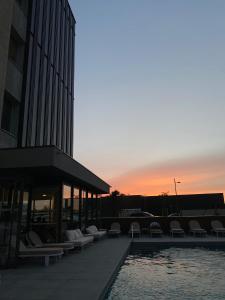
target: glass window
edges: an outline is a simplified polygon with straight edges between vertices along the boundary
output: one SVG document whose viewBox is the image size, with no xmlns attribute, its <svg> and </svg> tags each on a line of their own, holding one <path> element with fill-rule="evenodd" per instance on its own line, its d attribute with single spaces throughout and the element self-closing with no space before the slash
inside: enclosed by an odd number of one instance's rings
<svg viewBox="0 0 225 300">
<path fill-rule="evenodd" d="M 19 218 L 18 207 L 19 209 L 20 190 L 14 190 L 11 186 L 5 187 L 0 187 L 0 266 L 5 265 L 10 258 L 9 255 L 13 258 L 15 253 L 14 249 L 10 248 L 10 237 L 12 234 L 15 235 L 17 231 L 19 221 L 18 216 Z"/>
<path fill-rule="evenodd" d="M 73 222 L 79 222 L 79 190 L 78 188 L 74 188 L 74 192 L 73 197 L 74 195 L 73 204 Z"/>
<path fill-rule="evenodd" d="M 32 201 L 32 222 L 33 224 L 37 223 L 41 224 L 46 223 L 55 223 L 55 198 L 54 189 L 46 188 L 41 189 L 37 188 L 33 190 Z"/>
<path fill-rule="evenodd" d="M 7 131 L 16 136 L 17 136 L 18 129 L 19 111 L 19 104 L 9 93 L 5 92 L 4 99 L 3 109 L 2 116 L 1 128 Z"/>
<path fill-rule="evenodd" d="M 22 71 L 23 67 L 24 57 L 24 50 L 25 50 L 23 41 L 19 36 L 13 27 L 12 26 L 11 31 L 9 46 L 8 58 L 15 64 L 18 69 Z"/>
<path fill-rule="evenodd" d="M 62 205 L 63 213 L 62 220 L 65 221 L 70 221 L 71 219 L 72 212 L 71 201 L 71 186 L 65 185 L 63 185 L 63 201 Z"/>
<path fill-rule="evenodd" d="M 30 192 L 24 191 L 23 195 L 23 199 L 22 214 L 22 219 L 21 221 L 23 226 L 25 226 L 27 221 L 27 216 L 28 218 L 27 213 L 28 207 L 29 193 Z"/>
</svg>

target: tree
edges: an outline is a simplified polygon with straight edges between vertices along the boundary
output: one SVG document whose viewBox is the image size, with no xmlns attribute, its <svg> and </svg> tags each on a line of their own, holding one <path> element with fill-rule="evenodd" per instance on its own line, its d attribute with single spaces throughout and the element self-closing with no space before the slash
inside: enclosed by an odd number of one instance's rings
<svg viewBox="0 0 225 300">
<path fill-rule="evenodd" d="M 115 190 L 111 192 L 111 196 L 114 197 L 120 196 L 121 195 L 119 191 L 117 190 Z"/>
<path fill-rule="evenodd" d="M 158 195 L 161 196 L 169 196 L 169 191 L 167 192 L 163 192 L 160 194 Z"/>
</svg>

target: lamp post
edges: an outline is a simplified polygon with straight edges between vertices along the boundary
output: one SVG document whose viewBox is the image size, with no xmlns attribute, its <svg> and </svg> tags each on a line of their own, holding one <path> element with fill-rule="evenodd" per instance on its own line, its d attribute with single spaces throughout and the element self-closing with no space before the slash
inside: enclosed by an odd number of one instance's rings
<svg viewBox="0 0 225 300">
<path fill-rule="evenodd" d="M 177 196 L 177 184 L 182 183 L 180 181 L 176 181 L 175 177 L 174 179 L 174 183 L 175 193 Z"/>
<path fill-rule="evenodd" d="M 174 180 L 174 184 L 175 192 L 176 196 L 178 195 L 177 192 L 177 184 L 182 183 L 180 181 L 176 181 L 175 177 Z M 177 196 L 176 198 L 176 202 L 175 200 L 176 204 L 176 210 L 178 215 L 180 215 L 180 212 L 178 208 L 178 201 Z"/>
</svg>

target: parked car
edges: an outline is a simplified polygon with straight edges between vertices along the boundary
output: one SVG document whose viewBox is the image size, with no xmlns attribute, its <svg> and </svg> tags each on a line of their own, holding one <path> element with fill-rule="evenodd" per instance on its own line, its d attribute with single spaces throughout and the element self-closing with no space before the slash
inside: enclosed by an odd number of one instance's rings
<svg viewBox="0 0 225 300">
<path fill-rule="evenodd" d="M 137 212 L 130 214 L 130 217 L 156 217 L 154 215 L 148 212 L 140 211 L 142 212 Z"/>
<path fill-rule="evenodd" d="M 172 213 L 167 216 L 169 217 L 180 216 L 180 214 L 178 213 Z"/>
</svg>

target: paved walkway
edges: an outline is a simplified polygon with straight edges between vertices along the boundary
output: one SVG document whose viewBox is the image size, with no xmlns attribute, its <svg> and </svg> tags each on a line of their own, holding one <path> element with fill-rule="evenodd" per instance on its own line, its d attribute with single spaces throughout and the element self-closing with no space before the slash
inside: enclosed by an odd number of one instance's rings
<svg viewBox="0 0 225 300">
<path fill-rule="evenodd" d="M 19 299 L 26 300 L 99 300 L 103 296 L 105 287 L 111 282 L 113 275 L 120 265 L 129 248 L 131 239 L 125 237 L 119 238 L 107 238 L 92 245 L 80 252 L 70 254 L 57 263 L 51 265 L 47 268 L 39 264 L 32 264 L 32 261 L 28 264 L 20 266 L 16 269 L 4 270 L 0 271 L 0 300 L 17 300 Z"/>
</svg>

